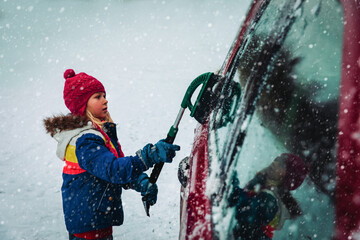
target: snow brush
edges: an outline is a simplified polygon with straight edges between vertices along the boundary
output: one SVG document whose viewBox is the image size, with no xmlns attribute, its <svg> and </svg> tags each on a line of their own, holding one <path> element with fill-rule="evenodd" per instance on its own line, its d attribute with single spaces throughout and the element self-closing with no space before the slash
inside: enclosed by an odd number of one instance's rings
<svg viewBox="0 0 360 240">
<path fill-rule="evenodd" d="M 174 123 L 169 130 L 166 138 L 164 141 L 171 144 L 174 142 L 178 129 L 179 124 L 187 107 L 190 111 L 190 116 L 195 118 L 200 124 L 204 124 L 206 122 L 209 115 L 212 109 L 215 94 L 213 90 L 215 83 L 217 83 L 220 76 L 210 72 L 201 75 L 192 81 L 187 90 L 181 103 L 181 107 L 179 111 L 176 119 Z M 163 162 L 155 164 L 155 165 L 150 177 L 149 181 L 151 184 L 155 184 L 159 176 L 164 164 Z M 150 209 L 150 205 L 147 200 L 148 196 L 149 195 L 145 195 L 142 199 L 147 216 L 151 217 L 150 216 L 149 209 Z M 193 95 L 195 91 L 201 84 L 202 86 L 194 104 L 192 104 L 191 100 Z"/>
</svg>

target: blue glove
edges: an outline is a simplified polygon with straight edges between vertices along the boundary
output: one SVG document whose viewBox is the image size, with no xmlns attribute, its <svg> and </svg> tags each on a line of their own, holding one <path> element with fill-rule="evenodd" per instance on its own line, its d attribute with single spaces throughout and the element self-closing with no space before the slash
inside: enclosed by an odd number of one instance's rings
<svg viewBox="0 0 360 240">
<path fill-rule="evenodd" d="M 151 206 L 155 204 L 157 200 L 158 188 L 156 184 L 152 184 L 149 182 L 149 178 L 145 173 L 146 177 L 142 177 L 142 178 L 139 183 L 139 191 L 141 192 L 141 196 L 143 196 L 143 200 L 147 201 Z M 141 178 L 140 176 L 139 180 Z"/>
<path fill-rule="evenodd" d="M 143 161 L 148 168 L 152 167 L 153 165 L 161 162 L 165 162 L 170 163 L 175 156 L 176 154 L 175 152 L 180 150 L 180 146 L 164 142 L 164 140 L 159 140 L 155 145 L 149 144 L 146 145 L 143 149 L 138 151 L 137 154 Z"/>
</svg>

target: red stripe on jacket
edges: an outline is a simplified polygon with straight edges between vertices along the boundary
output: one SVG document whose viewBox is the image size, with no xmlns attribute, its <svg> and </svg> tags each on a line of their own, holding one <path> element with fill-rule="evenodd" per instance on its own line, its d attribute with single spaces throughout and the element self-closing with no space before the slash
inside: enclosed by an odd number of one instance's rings
<svg viewBox="0 0 360 240">
<path fill-rule="evenodd" d="M 65 165 L 63 169 L 63 173 L 72 175 L 79 174 L 85 172 L 87 171 L 81 168 L 80 167 L 78 163 L 70 162 L 65 160 Z"/>
</svg>

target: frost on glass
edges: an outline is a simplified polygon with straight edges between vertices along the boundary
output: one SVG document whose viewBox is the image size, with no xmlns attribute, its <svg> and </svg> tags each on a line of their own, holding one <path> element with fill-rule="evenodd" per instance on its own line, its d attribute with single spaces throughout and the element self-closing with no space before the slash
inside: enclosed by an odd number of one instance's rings
<svg viewBox="0 0 360 240">
<path fill-rule="evenodd" d="M 210 134 L 209 156 L 212 166 L 221 167 L 218 162 L 223 151 L 229 147 L 238 149 L 228 173 L 226 194 L 219 206 L 213 207 L 214 214 L 213 218 L 215 228 L 220 237 L 232 237 L 232 229 L 236 224 L 236 208 L 230 206 L 226 199 L 233 190 L 234 185 L 231 181 L 235 175 L 239 182 L 238 186 L 242 188 L 260 171 L 267 166 L 278 156 L 283 153 L 297 154 L 308 166 L 308 174 L 300 187 L 290 192 L 301 208 L 302 214 L 298 217 L 286 221 L 282 228 L 274 231 L 274 239 L 330 239 L 333 233 L 334 211 L 334 199 L 337 127 L 342 45 L 342 9 L 338 1 L 306 1 L 295 11 L 296 19 L 280 49 L 273 57 L 270 64 L 258 58 L 265 50 L 271 54 L 274 49 L 265 49 L 267 39 L 277 20 L 285 10 L 278 6 L 284 6 L 284 1 L 277 0 L 271 2 L 264 13 L 251 36 L 247 36 L 248 42 L 241 56 L 237 75 L 233 80 L 232 88 L 240 85 L 240 90 L 224 89 L 221 97 L 226 99 L 212 120 L 216 121 L 215 128 Z M 243 142 L 234 144 L 233 133 L 235 120 L 239 114 L 239 107 L 244 99 L 233 93 L 247 94 L 245 87 L 248 81 L 257 81 L 264 77 L 266 83 L 258 94 L 256 108 L 250 122 L 246 122 L 247 131 Z M 260 65 L 264 64 L 273 65 L 273 69 L 268 73 L 264 72 L 262 76 L 251 79 L 251 72 L 255 64 Z"/>
</svg>

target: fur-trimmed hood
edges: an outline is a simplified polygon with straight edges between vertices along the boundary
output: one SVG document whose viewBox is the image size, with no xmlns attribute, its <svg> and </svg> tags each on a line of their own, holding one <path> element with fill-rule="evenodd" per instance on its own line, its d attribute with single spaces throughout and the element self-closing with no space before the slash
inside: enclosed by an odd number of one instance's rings
<svg viewBox="0 0 360 240">
<path fill-rule="evenodd" d="M 62 161 L 64 159 L 66 148 L 73 138 L 77 136 L 81 133 L 85 131 L 89 131 L 100 136 L 102 134 L 96 130 L 93 126 L 91 122 L 85 116 L 65 115 L 61 115 L 59 116 L 55 116 L 44 119 L 44 125 L 47 133 L 48 133 L 58 142 L 56 154 Z"/>
<path fill-rule="evenodd" d="M 44 119 L 44 125 L 47 133 L 49 133 L 53 138 L 55 134 L 56 134 L 62 131 L 71 130 L 78 129 L 76 128 L 81 128 L 89 124 L 90 126 L 91 122 L 89 123 L 89 121 L 86 116 L 79 116 L 70 114 L 68 115 L 62 115 L 50 117 Z"/>
</svg>

